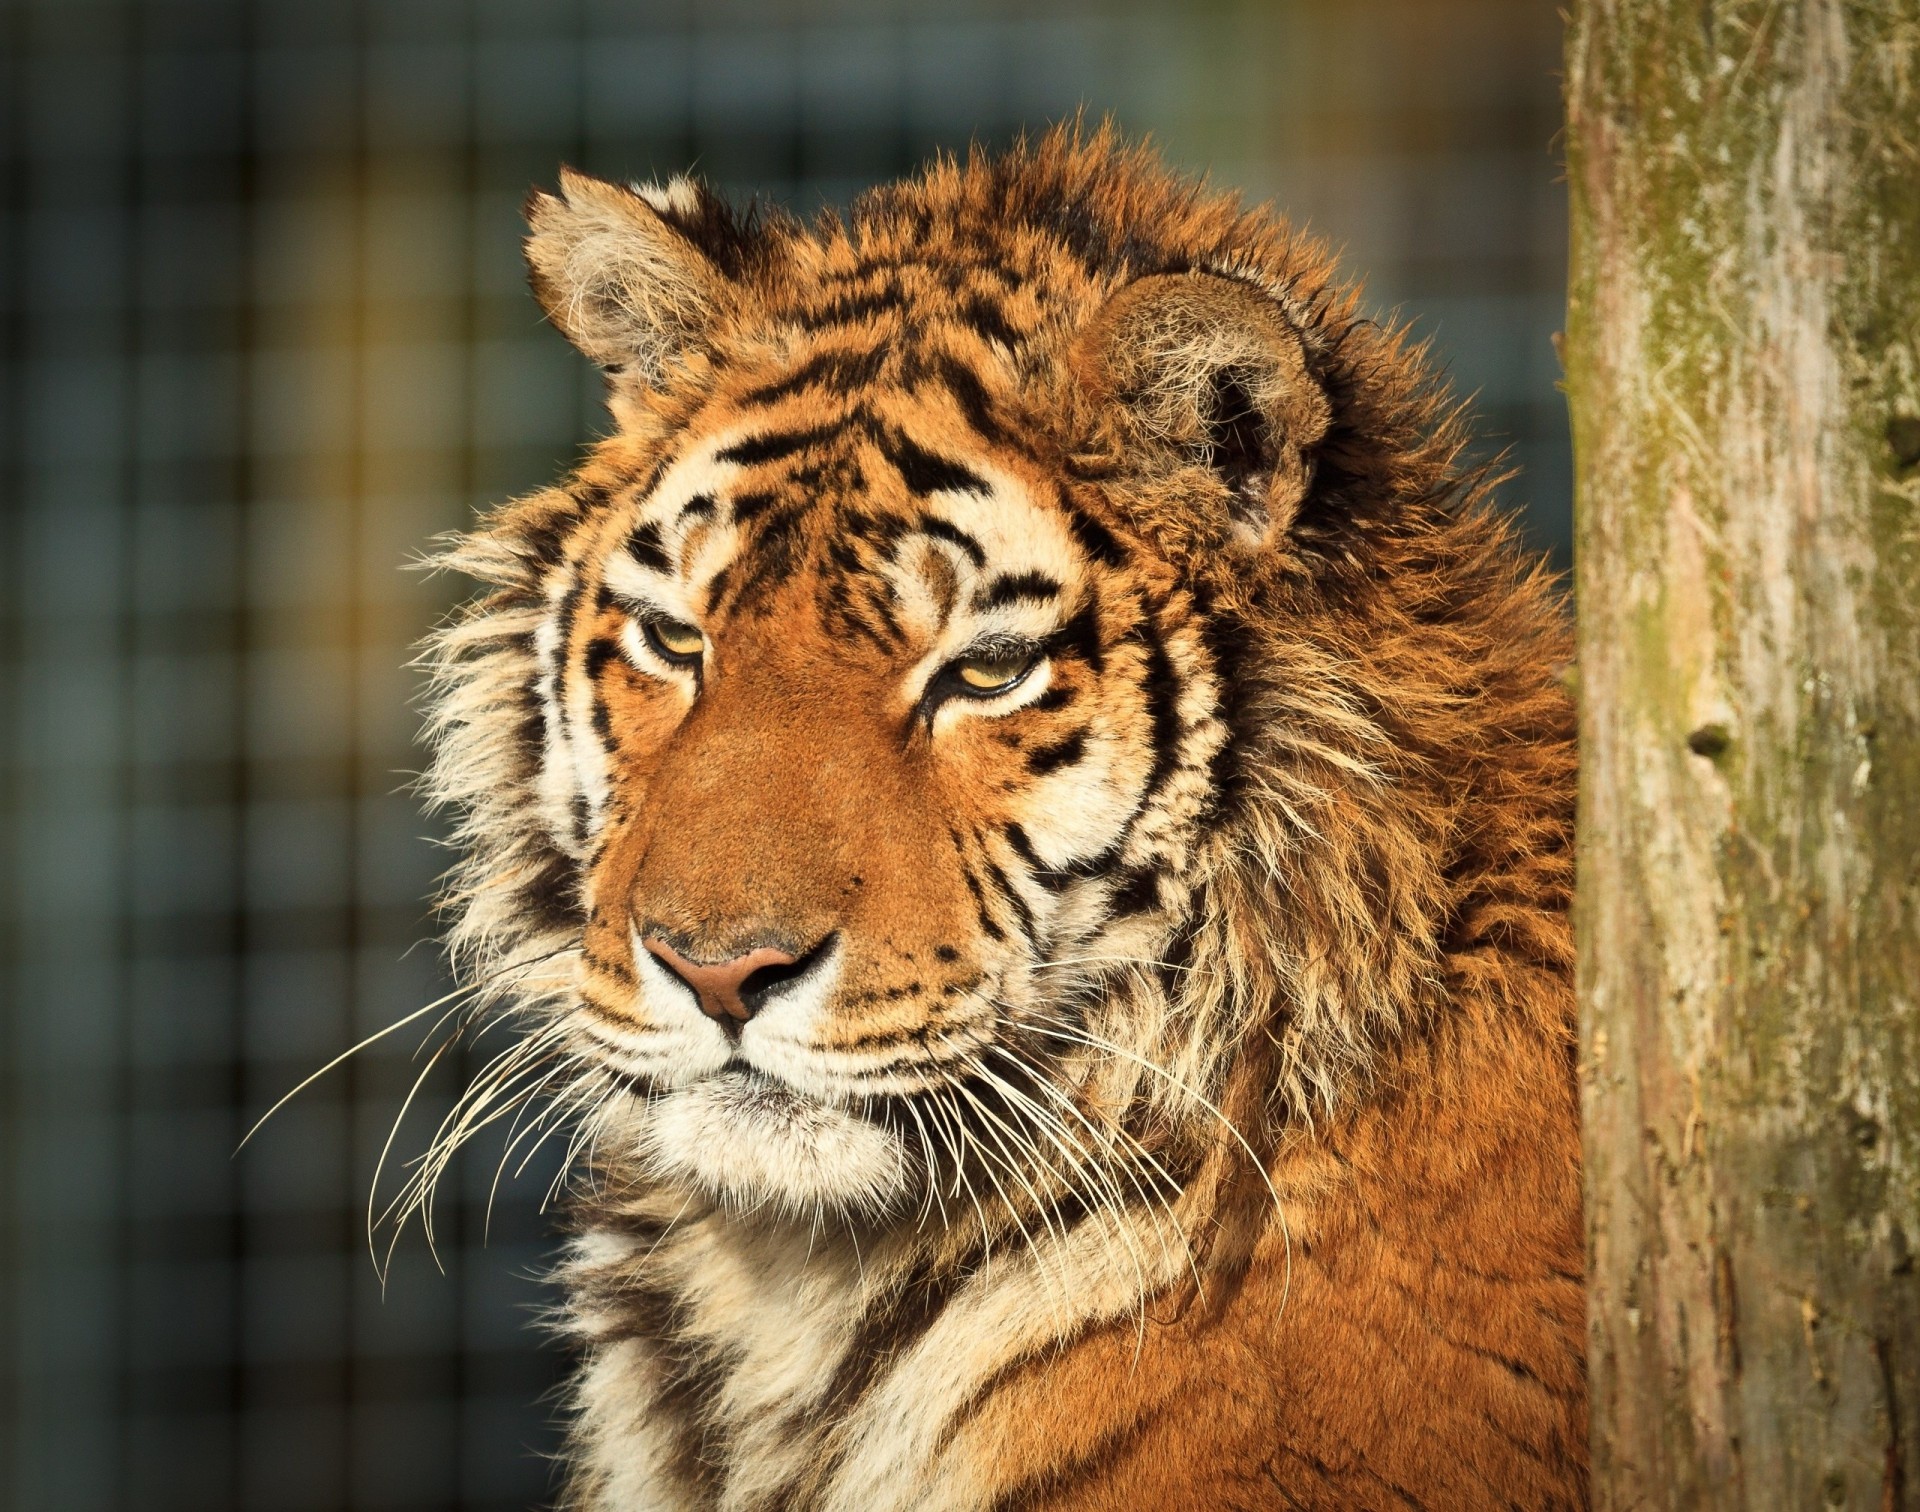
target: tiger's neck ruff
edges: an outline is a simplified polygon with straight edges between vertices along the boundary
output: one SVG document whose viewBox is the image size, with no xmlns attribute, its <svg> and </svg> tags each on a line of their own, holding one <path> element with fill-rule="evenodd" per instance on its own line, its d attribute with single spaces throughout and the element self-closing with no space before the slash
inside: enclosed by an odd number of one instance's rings
<svg viewBox="0 0 1920 1512">
<path fill-rule="evenodd" d="M 445 554 L 490 589 L 437 637 L 432 792 L 460 816 L 452 946 L 486 1000 L 525 1019 L 520 1047 L 478 1082 L 453 1133 L 538 1092 L 580 1156 L 568 1323 L 581 1346 L 571 1503 L 585 1509 L 1575 1505 L 1585 1448 L 1569 941 L 1571 715 L 1551 676 L 1566 647 L 1554 598 L 1455 468 L 1458 423 L 1399 336 L 1360 319 L 1317 248 L 1114 142 L 1062 133 L 1004 158 L 941 165 L 815 227 L 738 219 L 690 182 L 629 190 L 573 174 L 529 203 L 533 283 L 551 319 L 608 373 L 616 430 L 562 486 L 504 508 Z"/>
</svg>

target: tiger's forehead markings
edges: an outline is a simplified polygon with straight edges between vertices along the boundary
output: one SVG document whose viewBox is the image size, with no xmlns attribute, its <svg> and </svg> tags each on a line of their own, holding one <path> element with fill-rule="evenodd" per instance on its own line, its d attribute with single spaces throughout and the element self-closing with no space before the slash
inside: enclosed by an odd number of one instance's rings
<svg viewBox="0 0 1920 1512">
<path fill-rule="evenodd" d="M 965 254 L 946 249 L 931 259 L 906 251 L 828 271 L 777 314 L 807 346 L 824 343 L 787 372 L 740 390 L 731 401 L 746 407 L 774 407 L 803 395 L 814 402 L 847 405 L 858 415 L 873 400 L 936 394 L 952 406 L 981 442 L 1038 461 L 1030 436 L 1006 414 L 997 394 L 1005 384 L 1017 387 L 1016 357 L 1032 334 L 1032 309 L 1017 319 L 1002 305 L 1022 284 L 1015 270 L 986 265 Z"/>
<path fill-rule="evenodd" d="M 725 470 L 714 492 L 713 516 L 736 527 L 730 541 L 735 569 L 708 593 L 708 612 L 749 609 L 798 574 L 802 564 L 822 554 L 843 573 L 864 570 L 863 546 L 883 546 L 901 527 L 883 501 L 893 492 L 881 478 L 890 471 L 910 500 L 947 492 L 984 492 L 988 484 L 975 472 L 925 446 L 863 400 L 832 421 L 782 425 L 778 419 L 702 447 L 711 474 Z M 632 554 L 657 571 L 670 564 L 649 533 L 664 528 L 655 508 L 636 531 Z"/>
<path fill-rule="evenodd" d="M 661 467 L 650 489 L 637 499 L 624 539 L 606 558 L 602 571 L 605 588 L 615 596 L 646 603 L 690 621 L 699 617 L 705 587 L 737 551 L 738 523 L 723 506 L 742 467 L 723 455 L 735 437 L 730 433 L 714 437 Z"/>
<path fill-rule="evenodd" d="M 930 489 L 913 514 L 900 518 L 886 555 L 873 565 L 874 591 L 882 593 L 898 621 L 932 646 L 935 655 L 949 654 L 967 639 L 994 633 L 1036 637 L 1048 634 L 1071 608 L 1084 573 L 1070 526 L 1015 475 L 978 457 L 948 462 L 940 480 L 948 486 Z"/>
<path fill-rule="evenodd" d="M 773 593 L 813 564 L 814 596 L 823 624 L 913 658 L 985 634 L 1044 637 L 1071 611 L 1086 554 L 1073 521 L 979 445 L 956 447 L 951 419 L 895 409 L 877 395 L 851 404 L 831 422 L 782 423 L 777 415 L 731 426 L 662 465 L 605 563 L 605 586 L 616 597 L 699 623 L 769 605 Z"/>
</svg>

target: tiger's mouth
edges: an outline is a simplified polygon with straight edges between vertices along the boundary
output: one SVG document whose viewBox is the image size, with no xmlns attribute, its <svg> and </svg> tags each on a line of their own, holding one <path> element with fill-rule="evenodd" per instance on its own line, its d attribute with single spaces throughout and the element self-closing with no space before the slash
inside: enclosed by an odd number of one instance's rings
<svg viewBox="0 0 1920 1512">
<path fill-rule="evenodd" d="M 813 1101 L 784 1081 L 736 1057 L 719 1075 L 724 1078 L 732 1078 L 739 1088 L 735 1106 L 745 1116 L 764 1118 L 794 1117 L 801 1106 Z"/>
<path fill-rule="evenodd" d="M 649 1097 L 635 1131 L 636 1154 L 656 1176 L 687 1185 L 728 1206 L 759 1208 L 768 1205 L 799 1215 L 812 1215 L 824 1208 L 881 1216 L 897 1208 L 912 1180 L 905 1149 L 892 1132 L 853 1109 L 827 1103 L 737 1058 L 708 1076 Z"/>
<path fill-rule="evenodd" d="M 994 1050 L 1009 968 L 923 953 L 952 969 L 940 1003 L 874 977 L 843 931 L 830 931 L 812 950 L 782 950 L 788 958 L 770 970 L 739 949 L 723 964 L 738 979 L 714 988 L 696 938 L 651 952 L 636 929 L 637 1000 L 602 1006 L 583 996 L 578 1026 L 584 1045 L 625 1086 L 614 1115 L 622 1131 L 614 1140 L 649 1178 L 734 1209 L 814 1218 L 824 1209 L 859 1220 L 899 1217 L 922 1202 L 945 1148 L 931 1148 L 927 1116 L 942 1133 L 976 1104 L 994 1104 L 993 1083 L 1010 1073 L 998 1059 L 983 1077 L 980 1061 Z M 744 1011 L 727 1012 L 723 993 Z"/>
</svg>

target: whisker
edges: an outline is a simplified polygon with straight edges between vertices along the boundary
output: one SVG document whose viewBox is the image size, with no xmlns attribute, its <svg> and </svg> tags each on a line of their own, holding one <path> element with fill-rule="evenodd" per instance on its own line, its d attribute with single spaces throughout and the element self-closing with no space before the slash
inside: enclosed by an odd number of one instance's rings
<svg viewBox="0 0 1920 1512">
<path fill-rule="evenodd" d="M 1036 969 L 1041 971 L 1079 965 L 1118 965 L 1134 967 L 1148 967 L 1186 973 L 1202 972 L 1211 975 L 1218 974 L 1218 968 L 1186 963 L 1178 963 L 1153 958 L 1118 955 L 1085 955 L 1087 956 L 1051 958 L 1039 963 Z"/>
<path fill-rule="evenodd" d="M 1024 1110 L 1034 1124 L 1060 1151 L 1075 1177 L 1088 1171 L 1087 1152 L 1076 1147 L 1070 1149 L 1059 1136 L 1070 1133 L 1060 1121 L 1012 1085 L 981 1066 L 979 1073 L 990 1081 L 1013 1107 Z M 1094 1212 L 1106 1211 L 1113 1215 L 1115 1230 L 1125 1244 L 1134 1268 L 1138 1291 L 1144 1293 L 1146 1280 L 1140 1254 L 1133 1241 L 1117 1191 L 1095 1164 L 1092 1169 L 1097 1199 L 1092 1205 Z M 1042 1162 L 1069 1191 L 1080 1191 L 1075 1180 L 1053 1171 L 1050 1162 Z M 1102 1233 L 1109 1260 L 1114 1257 L 1113 1237 Z"/>
<path fill-rule="evenodd" d="M 975 1212 L 981 1235 L 983 1272 L 991 1265 L 993 1231 L 966 1167 L 965 1152 L 970 1141 L 964 1123 L 958 1119 L 957 1111 L 947 1108 L 945 1085 L 939 1085 L 928 1102 L 929 1112 L 934 1115 L 953 1156 L 954 1168 L 954 1196 L 958 1199 L 964 1182 L 965 1193 Z"/>
<path fill-rule="evenodd" d="M 394 1119 L 384 1142 L 370 1183 L 367 1207 L 367 1239 L 370 1257 L 380 1278 L 383 1292 L 387 1281 L 387 1275 L 381 1271 L 379 1258 L 374 1246 L 375 1230 L 374 1209 L 379 1188 L 380 1178 L 398 1132 L 415 1098 L 436 1064 L 453 1042 L 450 1038 L 438 1047 L 414 1080 Z M 436 1267 L 444 1273 L 437 1254 L 429 1245 Z"/>
<path fill-rule="evenodd" d="M 617 1081 L 603 1070 L 596 1068 L 576 1084 L 580 1089 L 565 1113 L 557 1117 L 552 1127 L 528 1152 L 516 1174 L 528 1164 L 551 1133 L 558 1130 L 569 1115 L 583 1113 L 589 1101 L 597 1108 L 603 1102 L 608 1086 L 617 1085 Z M 544 1213 L 553 1200 L 572 1169 L 574 1160 L 588 1135 L 590 1127 L 584 1116 L 579 1119 L 538 1210 Z"/>
<path fill-rule="evenodd" d="M 556 1073 L 551 1046 L 563 1027 L 555 1024 L 495 1056 L 442 1119 L 409 1180 L 379 1216 L 377 1223 L 393 1222 L 395 1243 L 411 1214 L 419 1213 L 431 1249 L 434 1242 L 433 1201 L 438 1182 L 456 1153 L 479 1130 L 527 1104 Z"/>
<path fill-rule="evenodd" d="M 539 1133 L 535 1143 L 514 1173 L 516 1180 L 551 1130 L 549 1120 L 555 1119 L 565 1093 L 564 1089 L 549 1096 L 532 1120 L 523 1130 L 520 1126 L 521 1120 L 532 1106 L 573 1068 L 587 1061 L 586 1056 L 577 1053 L 559 1058 L 540 1079 L 527 1088 L 524 1096 L 518 1097 L 518 1107 L 489 1187 L 483 1231 L 490 1235 L 491 1211 L 507 1166 L 522 1141 Z M 567 1081 L 566 1087 L 577 1085 L 575 1081 Z"/>
<path fill-rule="evenodd" d="M 937 1204 L 943 1228 L 950 1226 L 944 1200 L 939 1190 L 937 1164 L 932 1142 L 916 1100 L 909 1098 L 904 1100 L 904 1106 L 914 1121 L 924 1154 L 925 1188 L 917 1225 L 922 1226 Z"/>
<path fill-rule="evenodd" d="M 1195 1259 L 1192 1243 L 1168 1193 L 1178 1196 L 1182 1188 L 1147 1146 L 1121 1126 L 1111 1125 L 1103 1132 L 1096 1129 L 1084 1112 L 1012 1046 L 997 1043 L 994 1048 L 1033 1071 L 1036 1086 L 1072 1115 L 1116 1158 L 1115 1162 L 1148 1213 L 1160 1209 L 1180 1241 L 1182 1255 L 1201 1295 L 1205 1290 Z M 1151 1192 L 1143 1185 L 1133 1159 L 1119 1158 L 1110 1141 L 1113 1137 L 1122 1141 L 1139 1159 L 1145 1161 L 1158 1181 L 1151 1183 Z M 1163 1226 L 1156 1219 L 1153 1227 L 1165 1261 L 1174 1264 Z M 1100 1178 L 1112 1187 L 1111 1178 L 1102 1173 Z M 1115 1188 L 1116 1216 L 1121 1205 Z M 1144 1319 L 1145 1296 L 1140 1300 Z M 1158 1182 L 1165 1182 L 1166 1190 L 1162 1191 Z"/>
<path fill-rule="evenodd" d="M 567 945 L 537 957 L 500 968 L 481 981 L 461 986 L 368 1036 L 303 1079 L 274 1103 L 251 1127 L 237 1145 L 234 1154 L 238 1154 L 265 1123 L 291 1099 L 354 1055 L 430 1013 L 461 998 L 482 993 L 498 985 L 500 979 L 510 972 L 544 964 L 573 947 Z"/>
<path fill-rule="evenodd" d="M 467 1088 L 437 1128 L 422 1159 L 437 1172 L 473 1134 L 524 1101 L 523 1094 L 534 1093 L 554 1059 L 556 1032 L 550 1028 L 494 1057 Z"/>
<path fill-rule="evenodd" d="M 1181 1078 L 1134 1052 L 1083 1030 L 1048 1029 L 1031 1019 L 1027 1026 L 1038 1033 L 1118 1055 L 1165 1079 L 1209 1112 L 1236 1141 L 1252 1163 L 1271 1196 L 1282 1233 L 1285 1257 L 1285 1274 L 1280 1308 L 1283 1312 L 1290 1293 L 1292 1270 L 1292 1250 L 1290 1229 L 1283 1202 L 1263 1162 L 1239 1128 L 1209 1099 Z"/>
<path fill-rule="evenodd" d="M 485 1123 L 476 1121 L 514 1082 L 551 1061 L 555 1041 L 563 1037 L 557 1025 L 551 1027 L 496 1054 L 476 1075 L 438 1127 L 428 1144 L 428 1157 L 449 1155 Z"/>
<path fill-rule="evenodd" d="M 999 1124 L 974 1092 L 963 1083 L 949 1083 L 952 1090 L 963 1096 L 990 1125 L 988 1130 L 999 1153 L 999 1163 L 1032 1198 L 1038 1216 L 1058 1243 L 1062 1239 L 1048 1205 L 1039 1196 L 992 1126 Z M 1045 1275 L 1046 1263 L 1044 1253 L 1022 1216 L 1018 1205 L 989 1164 L 985 1170 L 1001 1200 L 1001 1205 L 1019 1230 L 1038 1272 Z M 1070 1301 L 1062 1258 L 1057 1300 L 1064 1303 Z M 982 1143 L 982 1153 L 990 1157 L 995 1153 Z"/>
</svg>

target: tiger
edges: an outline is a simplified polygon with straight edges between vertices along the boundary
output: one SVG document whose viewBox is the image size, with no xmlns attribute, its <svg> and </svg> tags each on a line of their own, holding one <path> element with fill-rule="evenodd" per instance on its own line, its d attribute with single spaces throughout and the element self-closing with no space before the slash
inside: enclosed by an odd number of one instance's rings
<svg viewBox="0 0 1920 1512">
<path fill-rule="evenodd" d="M 605 375 L 609 424 L 558 484 L 491 511 L 438 557 L 482 586 L 431 641 L 429 795 L 453 816 L 447 940 L 462 979 L 517 1036 L 449 1120 L 458 1135 L 514 1110 L 563 1133 L 570 1178 L 557 1324 L 573 1352 L 562 1504 L 575 1512 L 1574 1508 L 1586 1505 L 1585 1321 L 1570 896 L 1576 748 L 1564 592 L 1497 501 L 1498 464 L 1473 460 L 1471 419 L 1407 328 L 1370 318 L 1322 244 L 1106 126 L 1073 124 L 1002 149 L 947 156 L 813 220 L 732 203 L 690 177 L 624 186 L 569 169 L 527 201 L 529 282 L 547 319 Z"/>
</svg>

